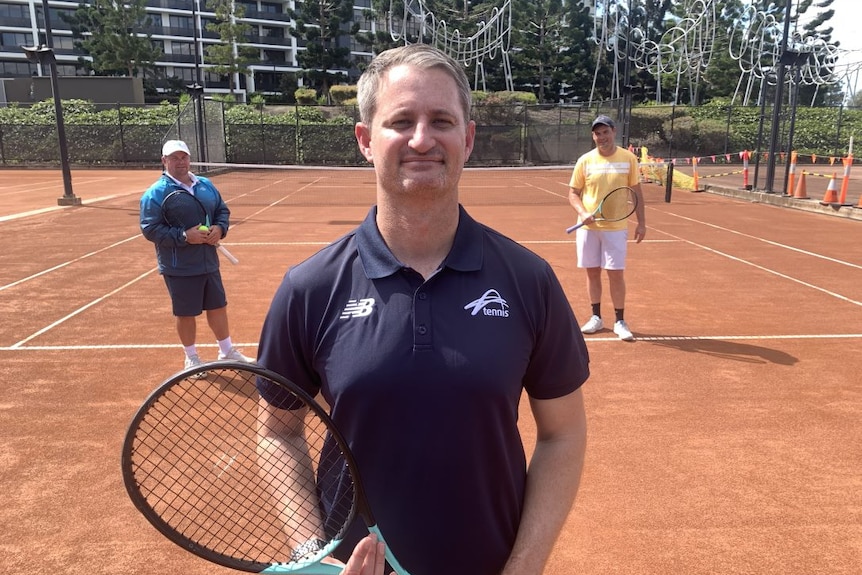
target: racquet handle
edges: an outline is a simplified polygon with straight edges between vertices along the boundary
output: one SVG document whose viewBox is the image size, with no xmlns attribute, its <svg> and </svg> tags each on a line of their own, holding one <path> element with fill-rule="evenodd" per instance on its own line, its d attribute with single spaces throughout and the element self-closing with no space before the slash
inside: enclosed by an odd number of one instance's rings
<svg viewBox="0 0 862 575">
<path fill-rule="evenodd" d="M 227 259 L 233 264 L 235 265 L 239 263 L 239 260 L 224 247 L 220 243 L 217 246 L 218 251 Z"/>
<path fill-rule="evenodd" d="M 571 233 L 587 224 L 585 222 L 581 222 L 581 223 L 576 224 L 566 229 L 566 233 Z"/>
</svg>

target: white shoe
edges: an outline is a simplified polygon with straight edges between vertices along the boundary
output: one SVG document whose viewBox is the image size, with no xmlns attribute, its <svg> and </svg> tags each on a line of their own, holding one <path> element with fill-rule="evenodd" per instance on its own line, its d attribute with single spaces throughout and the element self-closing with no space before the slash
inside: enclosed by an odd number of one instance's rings
<svg viewBox="0 0 862 575">
<path fill-rule="evenodd" d="M 634 337 L 632 333 L 628 327 L 625 321 L 620 320 L 615 322 L 613 329 L 614 333 L 618 336 L 620 340 L 627 341 L 633 341 Z"/>
<path fill-rule="evenodd" d="M 232 361 L 236 361 L 248 363 L 254 363 L 253 359 L 243 355 L 236 347 L 232 347 L 227 353 L 218 353 L 218 360 L 223 361 L 227 360 Z"/>
<path fill-rule="evenodd" d="M 591 334 L 603 329 L 604 326 L 603 321 L 600 317 L 596 315 L 592 315 L 590 319 L 580 328 L 582 333 Z"/>
<path fill-rule="evenodd" d="M 203 363 L 199 356 L 196 354 L 191 356 L 186 356 L 184 363 L 184 367 L 186 370 L 197 367 L 203 365 Z M 206 379 L 208 375 L 207 371 L 199 372 L 192 376 L 193 379 Z"/>
</svg>

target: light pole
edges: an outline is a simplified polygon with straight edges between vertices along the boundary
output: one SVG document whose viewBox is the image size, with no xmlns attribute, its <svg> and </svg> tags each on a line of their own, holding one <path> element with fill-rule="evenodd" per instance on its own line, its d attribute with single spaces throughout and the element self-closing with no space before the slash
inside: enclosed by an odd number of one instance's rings
<svg viewBox="0 0 862 575">
<path fill-rule="evenodd" d="M 632 0 L 628 0 L 628 5 L 626 33 L 626 46 L 623 78 L 623 110 L 621 116 L 618 120 L 622 119 L 622 132 L 621 143 L 623 147 L 627 148 L 629 144 L 630 128 L 630 122 L 632 106 L 632 97 L 633 85 L 631 79 L 631 60 L 632 56 L 631 49 L 632 31 L 633 27 L 632 22 L 632 13 L 633 7 Z"/>
<path fill-rule="evenodd" d="M 203 101 L 204 89 L 200 59 L 200 51 L 198 31 L 198 0 L 192 0 L 192 9 L 195 70 L 195 82 L 191 85 L 187 87 L 192 95 L 195 105 L 196 131 L 197 149 L 198 161 L 204 162 L 208 161 L 208 150 L 206 144 L 204 126 L 204 112 Z"/>
<path fill-rule="evenodd" d="M 40 43 L 33 47 L 21 46 L 29 60 L 49 67 L 56 120 L 61 166 L 64 188 L 64 195 L 58 199 L 58 205 L 81 205 L 81 199 L 75 196 L 72 187 L 71 177 L 63 113 L 59 90 L 56 60 L 53 49 L 52 30 L 50 23 L 48 0 L 42 0 L 45 29 L 45 37 L 47 45 Z"/>
<path fill-rule="evenodd" d="M 776 163 L 775 159 L 778 153 L 781 114 L 783 99 L 783 93 L 787 60 L 784 53 L 788 51 L 788 44 L 792 3 L 787 1 L 785 13 L 784 28 L 781 49 L 781 56 L 778 63 L 777 74 L 775 100 L 772 117 L 772 127 L 767 165 L 765 191 L 769 193 L 773 193 Z"/>
</svg>

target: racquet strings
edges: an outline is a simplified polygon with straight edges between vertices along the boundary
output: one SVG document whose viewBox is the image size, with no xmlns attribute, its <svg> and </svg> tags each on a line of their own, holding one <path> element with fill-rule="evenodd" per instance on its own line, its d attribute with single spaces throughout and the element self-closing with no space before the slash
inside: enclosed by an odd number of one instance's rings
<svg viewBox="0 0 862 575">
<path fill-rule="evenodd" d="M 261 464 L 258 454 L 256 374 L 224 368 L 208 369 L 210 380 L 184 378 L 155 399 L 138 424 L 131 451 L 131 467 L 140 495 L 151 510 L 174 534 L 164 533 L 178 543 L 196 547 L 193 552 L 220 563 L 260 564 L 288 562 L 292 547 L 288 542 L 309 540 L 308 519 L 301 513 L 318 505 L 318 494 L 314 494 L 313 501 L 292 501 L 281 511 L 273 494 L 285 488 L 284 479 L 301 473 L 281 459 L 281 468 Z M 333 550 L 332 541 L 341 539 L 354 514 L 354 485 L 343 455 L 335 442 L 329 441 L 327 424 L 309 410 L 306 420 L 306 446 L 319 492 L 328 495 L 323 497 L 326 552 Z M 298 491 L 286 489 L 295 496 Z M 164 526 L 155 525 L 164 532 Z"/>
<path fill-rule="evenodd" d="M 185 230 L 204 224 L 204 219 L 208 217 L 202 205 L 190 193 L 183 191 L 174 191 L 167 195 L 162 204 L 162 209 L 166 219 L 170 225 L 174 226 L 181 227 Z"/>
<path fill-rule="evenodd" d="M 610 221 L 618 221 L 626 219 L 635 211 L 637 203 L 637 197 L 631 189 L 626 187 L 622 187 L 613 190 L 601 201 L 599 209 L 595 218 Z"/>
</svg>

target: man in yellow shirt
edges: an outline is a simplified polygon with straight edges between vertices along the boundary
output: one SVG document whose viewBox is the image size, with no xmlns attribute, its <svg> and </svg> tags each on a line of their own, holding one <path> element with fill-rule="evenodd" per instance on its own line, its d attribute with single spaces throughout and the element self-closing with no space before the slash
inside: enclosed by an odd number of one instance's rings
<svg viewBox="0 0 862 575">
<path fill-rule="evenodd" d="M 592 308 L 591 318 L 580 328 L 583 333 L 594 333 L 604 328 L 601 312 L 602 282 L 601 275 L 602 268 L 607 271 L 610 295 L 615 312 L 614 332 L 622 341 L 633 341 L 634 337 L 624 318 L 626 287 L 624 274 L 627 251 L 628 231 L 628 221 L 595 221 L 592 213 L 607 194 L 618 187 L 627 186 L 634 190 L 638 200 L 635 214 L 637 223 L 634 234 L 635 243 L 641 243 L 646 233 L 644 202 L 639 180 L 637 159 L 634 154 L 616 145 L 616 132 L 614 120 L 605 115 L 600 115 L 591 123 L 592 137 L 596 147 L 579 158 L 573 171 L 569 186 L 569 203 L 577 213 L 580 221 L 587 223 L 576 231 L 578 267 L 586 269 L 588 293 Z"/>
</svg>

